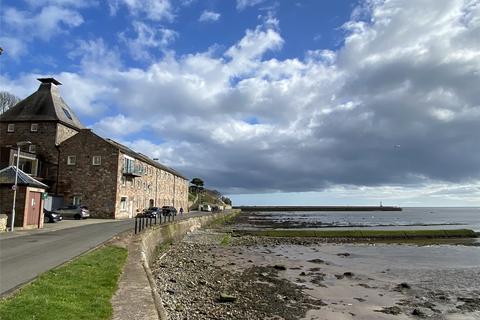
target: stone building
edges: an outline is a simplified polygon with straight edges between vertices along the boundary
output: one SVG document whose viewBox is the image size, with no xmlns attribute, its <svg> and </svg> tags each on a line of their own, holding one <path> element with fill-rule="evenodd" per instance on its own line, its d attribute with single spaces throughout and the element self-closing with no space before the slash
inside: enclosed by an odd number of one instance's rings
<svg viewBox="0 0 480 320">
<path fill-rule="evenodd" d="M 84 129 L 74 136 L 66 140 L 60 145 L 59 172 L 59 191 L 69 203 L 77 204 L 84 203 L 88 205 L 91 214 L 104 218 L 131 218 L 138 212 L 148 207 L 169 205 L 186 210 L 188 206 L 188 179 L 172 169 L 165 166 L 112 140 L 102 138 L 88 129 Z"/>
<path fill-rule="evenodd" d="M 20 169 L 33 176 L 38 180 L 50 186 L 49 190 L 55 192 L 57 176 L 59 151 L 58 146 L 66 139 L 74 135 L 84 128 L 73 111 L 64 101 L 60 95 L 58 87 L 61 83 L 51 77 L 38 79 L 41 83 L 37 91 L 8 110 L 0 116 L 0 168 L 15 164 L 17 155 L 16 143 L 20 141 L 31 141 L 28 150 L 22 150 L 20 154 Z"/>
<path fill-rule="evenodd" d="M 30 145 L 20 152 L 20 169 L 36 179 L 49 186 L 49 196 L 45 201 L 47 209 L 55 209 L 63 204 L 82 204 L 88 206 L 93 217 L 126 218 L 134 216 L 137 211 L 152 206 L 170 205 L 188 210 L 188 180 L 176 171 L 161 164 L 114 141 L 100 137 L 83 126 L 73 111 L 65 102 L 60 95 L 58 87 L 61 83 L 52 78 L 40 78 L 41 85 L 37 91 L 4 113 L 0 115 L 0 169 L 16 163 L 17 153 L 16 143 L 20 141 L 31 141 Z"/>
</svg>

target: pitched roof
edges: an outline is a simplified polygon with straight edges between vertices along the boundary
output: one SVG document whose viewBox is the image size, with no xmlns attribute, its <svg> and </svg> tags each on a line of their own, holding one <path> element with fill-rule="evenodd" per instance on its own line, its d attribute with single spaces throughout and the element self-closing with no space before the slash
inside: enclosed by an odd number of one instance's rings
<svg viewBox="0 0 480 320">
<path fill-rule="evenodd" d="M 126 154 L 150 164 L 151 165 L 160 169 L 171 173 L 177 176 L 186 180 L 189 180 L 181 174 L 175 170 L 169 167 L 165 166 L 143 154 L 134 151 L 126 146 L 123 145 L 113 140 L 106 138 L 108 139 L 103 139 L 107 142 L 115 147 L 119 149 Z"/>
<path fill-rule="evenodd" d="M 18 170 L 18 178 L 17 185 L 31 186 L 46 189 L 50 187 L 38 181 L 19 169 Z M 10 166 L 0 170 L 0 185 L 15 185 L 15 177 L 17 169 L 15 166 Z"/>
<path fill-rule="evenodd" d="M 53 78 L 41 78 L 38 79 L 41 83 L 37 91 L 28 97 L 18 103 L 7 111 L 0 115 L 0 122 L 17 121 L 58 121 L 68 126 L 78 129 L 83 129 L 84 127 L 71 108 L 68 106 L 60 95 L 58 85 L 62 84 Z"/>
</svg>

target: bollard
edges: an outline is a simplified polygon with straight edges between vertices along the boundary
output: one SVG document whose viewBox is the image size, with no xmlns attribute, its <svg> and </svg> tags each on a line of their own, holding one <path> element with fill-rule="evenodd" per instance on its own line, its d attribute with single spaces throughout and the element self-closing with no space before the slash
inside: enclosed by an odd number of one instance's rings
<svg viewBox="0 0 480 320">
<path fill-rule="evenodd" d="M 135 217 L 135 234 L 137 234 L 137 219 L 139 218 Z"/>
<path fill-rule="evenodd" d="M 154 219 L 154 223 L 156 226 L 157 222 L 157 215 L 155 215 Z"/>
<path fill-rule="evenodd" d="M 150 217 L 149 220 L 150 228 L 152 225 L 152 217 Z"/>
</svg>

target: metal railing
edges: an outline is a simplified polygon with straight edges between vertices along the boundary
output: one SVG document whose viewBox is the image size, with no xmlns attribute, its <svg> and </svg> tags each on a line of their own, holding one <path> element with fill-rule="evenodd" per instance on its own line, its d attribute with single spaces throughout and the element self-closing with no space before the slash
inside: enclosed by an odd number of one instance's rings
<svg viewBox="0 0 480 320">
<path fill-rule="evenodd" d="M 135 234 L 137 234 L 148 228 L 158 224 L 158 225 L 165 224 L 170 222 L 175 221 L 175 215 L 168 215 L 164 216 L 160 215 L 152 217 L 135 217 Z"/>
</svg>

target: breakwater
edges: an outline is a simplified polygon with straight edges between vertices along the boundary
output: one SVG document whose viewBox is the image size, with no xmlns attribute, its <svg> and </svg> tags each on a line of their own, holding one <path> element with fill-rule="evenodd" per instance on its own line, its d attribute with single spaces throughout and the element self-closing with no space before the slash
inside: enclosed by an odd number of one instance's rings
<svg viewBox="0 0 480 320">
<path fill-rule="evenodd" d="M 237 206 L 233 209 L 240 209 L 244 212 L 267 212 L 290 211 L 353 211 L 402 211 L 402 207 L 390 206 Z"/>
</svg>

